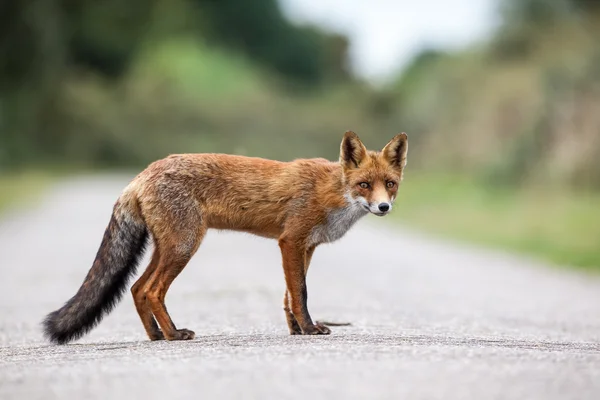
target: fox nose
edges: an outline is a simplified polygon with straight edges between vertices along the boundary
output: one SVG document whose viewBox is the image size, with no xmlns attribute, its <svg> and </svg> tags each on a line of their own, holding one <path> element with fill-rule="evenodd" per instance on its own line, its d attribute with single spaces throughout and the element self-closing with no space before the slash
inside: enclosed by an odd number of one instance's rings
<svg viewBox="0 0 600 400">
<path fill-rule="evenodd" d="M 378 209 L 382 212 L 386 212 L 390 209 L 390 205 L 387 203 L 381 203 L 380 205 L 379 203 Z"/>
</svg>

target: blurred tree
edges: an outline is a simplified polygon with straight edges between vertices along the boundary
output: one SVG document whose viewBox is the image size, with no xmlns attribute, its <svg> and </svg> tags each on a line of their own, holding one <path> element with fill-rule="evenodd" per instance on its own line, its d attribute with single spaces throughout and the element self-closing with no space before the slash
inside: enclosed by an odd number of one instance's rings
<svg viewBox="0 0 600 400">
<path fill-rule="evenodd" d="M 111 158 L 119 144 L 102 130 L 95 138 L 76 129 L 66 129 L 74 126 L 74 119 L 93 118 L 65 100 L 73 81 L 102 82 L 95 87 L 108 91 L 121 87 L 128 69 L 144 46 L 180 35 L 201 37 L 210 40 L 218 47 L 229 47 L 230 52 L 243 54 L 253 62 L 274 73 L 277 81 L 295 88 L 313 88 L 325 82 L 338 83 L 352 78 L 347 64 L 348 41 L 344 36 L 327 33 L 313 27 L 300 27 L 289 22 L 282 13 L 276 0 L 197 0 L 6 0 L 0 2 L 0 165 L 14 165 L 59 160 L 86 134 L 91 148 L 110 148 L 105 158 Z"/>
<path fill-rule="evenodd" d="M 540 32 L 549 29 L 559 21 L 573 16 L 572 0 L 504 0 L 499 3 L 500 18 L 502 22 L 498 34 L 493 38 L 492 54 L 496 59 L 507 60 L 520 59 L 529 55 L 535 46 L 536 40 L 535 36 Z"/>
<path fill-rule="evenodd" d="M 206 14 L 212 36 L 217 41 L 241 50 L 250 57 L 285 76 L 306 83 L 319 84 L 328 73 L 328 68 L 347 75 L 345 47 L 343 38 L 338 35 L 328 35 L 314 28 L 298 27 L 286 20 L 280 9 L 276 0 L 193 0 Z M 337 55 L 329 58 L 329 54 L 334 54 L 337 49 Z M 327 52 L 335 49 L 333 53 Z"/>
<path fill-rule="evenodd" d="M 127 67 L 131 59 L 144 40 L 149 30 L 154 8 L 158 0 L 130 0 L 126 1 L 116 0 L 63 0 L 62 7 L 66 20 L 65 28 L 68 34 L 69 60 L 74 63 L 100 72 L 111 77 L 119 76 Z"/>
<path fill-rule="evenodd" d="M 502 19 L 504 29 L 510 29 L 516 27 L 531 26 L 538 27 L 550 24 L 560 20 L 566 19 L 576 15 L 585 15 L 589 13 L 596 13 L 600 12 L 600 1 L 596 0 L 503 0 L 500 4 L 500 12 Z"/>
<path fill-rule="evenodd" d="M 595 15 L 600 15 L 600 1 L 596 0 L 504 0 L 499 3 L 500 14 L 502 22 L 500 29 L 494 40 L 494 45 L 491 53 L 499 59 L 506 59 L 523 58 L 530 54 L 537 41 L 536 35 L 543 35 L 561 23 L 570 20 L 579 23 Z M 592 20 L 591 26 L 597 25 L 597 21 Z"/>
<path fill-rule="evenodd" d="M 31 143 L 37 143 L 41 137 L 40 118 L 52 105 L 65 65 L 64 33 L 62 29 L 63 20 L 60 8 L 55 1 L 7 1 L 0 3 L 0 164 L 13 164 L 18 161 L 26 162 L 37 155 L 31 153 Z"/>
<path fill-rule="evenodd" d="M 563 18 L 572 12 L 573 8 L 571 2 L 576 0 L 505 0 L 500 3 L 500 10 L 504 25 L 504 29 L 510 29 L 516 27 L 521 27 L 525 25 L 543 25 L 554 22 L 557 19 Z"/>
<path fill-rule="evenodd" d="M 596 0 L 569 0 L 570 3 L 579 10 L 587 12 L 592 12 L 596 13 L 600 12 L 600 1 Z"/>
<path fill-rule="evenodd" d="M 344 35 L 332 33 L 332 34 L 324 34 L 325 68 L 328 75 L 328 79 L 334 82 L 347 82 L 352 79 L 352 73 L 350 69 L 349 56 L 349 39 Z"/>
</svg>

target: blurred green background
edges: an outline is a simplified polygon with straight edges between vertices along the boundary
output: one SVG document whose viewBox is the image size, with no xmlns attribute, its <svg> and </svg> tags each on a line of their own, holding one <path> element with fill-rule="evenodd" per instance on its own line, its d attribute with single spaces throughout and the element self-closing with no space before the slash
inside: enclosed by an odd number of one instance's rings
<svg viewBox="0 0 600 400">
<path fill-rule="evenodd" d="M 600 270 L 600 2 L 593 0 L 488 0 L 495 11 L 485 35 L 459 47 L 414 43 L 415 51 L 381 80 L 360 73 L 354 64 L 369 61 L 369 54 L 354 51 L 350 32 L 360 32 L 361 20 L 343 30 L 326 20 L 300 21 L 289 17 L 289 5 L 272 0 L 46 0 L 0 2 L 0 208 L 21 200 L 63 173 L 112 169 L 138 170 L 154 160 L 177 152 L 225 152 L 289 160 L 300 157 L 337 158 L 340 139 L 347 128 L 357 132 L 369 148 L 380 148 L 397 132 L 406 131 L 410 138 L 409 165 L 392 222 L 450 237 L 539 257 L 558 264 Z M 369 5 L 346 2 L 343 10 L 368 6 L 403 25 L 404 5 L 376 1 Z M 392 47 L 394 30 L 366 45 Z M 443 18 L 456 18 L 450 11 Z"/>
</svg>

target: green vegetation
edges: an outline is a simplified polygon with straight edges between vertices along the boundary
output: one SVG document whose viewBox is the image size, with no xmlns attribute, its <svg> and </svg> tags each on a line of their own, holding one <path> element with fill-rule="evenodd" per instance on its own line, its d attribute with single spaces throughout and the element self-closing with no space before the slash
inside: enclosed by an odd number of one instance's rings
<svg viewBox="0 0 600 400">
<path fill-rule="evenodd" d="M 28 204 L 32 201 L 45 190 L 52 180 L 52 176 L 47 173 L 39 171 L 29 171 L 23 172 L 0 175 L 0 188 L 3 188 L 0 192 L 0 214 L 8 208 L 14 207 L 25 203 Z"/>
<path fill-rule="evenodd" d="M 446 54 L 435 51 L 424 51 L 398 80 L 392 91 L 398 113 L 396 117 L 405 130 L 419 134 L 411 136 L 409 171 L 403 189 L 399 219 L 424 230 L 489 246 L 513 250 L 555 262 L 600 271 L 600 76 L 600 52 L 597 44 L 600 37 L 600 3 L 592 1 L 546 0 L 505 0 L 502 4 L 503 23 L 491 41 L 462 52 Z"/>
<path fill-rule="evenodd" d="M 600 213 L 597 208 L 600 203 L 600 193 L 594 192 L 590 193 L 536 188 L 518 191 L 492 185 L 485 185 L 451 175 L 432 175 L 407 172 L 398 197 L 398 206 L 394 212 L 397 221 L 437 234 L 500 249 L 506 249 L 538 257 L 557 264 L 580 267 L 600 271 Z"/>
<path fill-rule="evenodd" d="M 0 26 L 4 27 L 4 39 L 0 45 L 0 168 L 26 168 L 32 165 L 60 164 L 72 166 L 140 166 L 169 153 L 184 151 L 231 151 L 260 147 L 264 155 L 276 156 L 280 148 L 272 149 L 257 142 L 286 141 L 285 135 L 321 130 L 322 126 L 290 127 L 290 120 L 304 121 L 291 116 L 308 101 L 317 103 L 324 93 L 351 82 L 346 64 L 348 43 L 344 37 L 308 26 L 295 26 L 285 19 L 275 0 L 240 1 L 236 0 L 215 0 L 94 1 L 50 0 L 38 3 L 4 2 L 0 5 Z M 338 136 L 348 125 L 337 119 L 339 127 L 330 133 Z M 323 110 L 317 119 L 329 119 L 329 110 Z"/>
<path fill-rule="evenodd" d="M 342 132 L 353 128 L 370 147 L 379 146 L 400 130 L 410 133 L 409 163 L 400 220 L 440 234 L 537 255 L 562 264 L 600 268 L 599 248 L 600 152 L 600 2 L 589 0 L 502 0 L 500 10 L 502 22 L 491 40 L 460 52 L 445 53 L 434 49 L 425 50 L 392 84 L 378 90 L 352 76 L 348 68 L 348 40 L 343 36 L 310 26 L 296 26 L 285 19 L 276 0 L 164 0 L 142 1 L 51 0 L 43 2 L 0 2 L 0 21 L 4 39 L 0 44 L 0 206 L 33 191 L 47 179 L 26 174 L 17 179 L 19 171 L 55 169 L 140 168 L 173 152 L 228 152 L 288 160 L 298 157 L 336 157 Z"/>
<path fill-rule="evenodd" d="M 505 0 L 504 23 L 489 43 L 458 53 L 445 54 L 432 51 L 423 53 L 397 82 L 393 91 L 399 113 L 395 118 L 410 132 L 419 132 L 412 144 L 412 165 L 432 170 L 451 170 L 458 174 L 509 186 L 550 185 L 600 189 L 600 122 L 597 111 L 600 107 L 600 49 L 597 44 L 600 37 L 600 9 L 595 2 L 556 0 Z"/>
</svg>

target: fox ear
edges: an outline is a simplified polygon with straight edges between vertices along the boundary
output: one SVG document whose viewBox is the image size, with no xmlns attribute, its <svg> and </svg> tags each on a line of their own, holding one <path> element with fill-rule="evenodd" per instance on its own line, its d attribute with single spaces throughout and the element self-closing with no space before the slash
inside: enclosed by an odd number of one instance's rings
<svg viewBox="0 0 600 400">
<path fill-rule="evenodd" d="M 403 168 L 406 166 L 407 162 L 408 138 L 406 133 L 402 133 L 397 135 L 384 147 L 382 151 L 382 155 L 391 166 L 399 168 Z"/>
<path fill-rule="evenodd" d="M 346 168 L 357 168 L 367 155 L 367 150 L 356 133 L 347 130 L 341 143 L 340 152 L 340 163 Z"/>
</svg>

